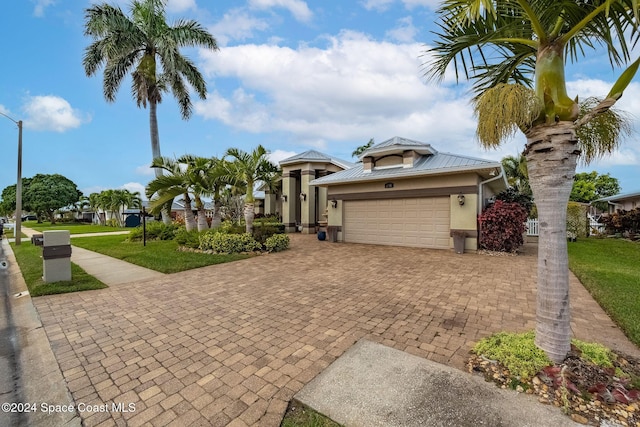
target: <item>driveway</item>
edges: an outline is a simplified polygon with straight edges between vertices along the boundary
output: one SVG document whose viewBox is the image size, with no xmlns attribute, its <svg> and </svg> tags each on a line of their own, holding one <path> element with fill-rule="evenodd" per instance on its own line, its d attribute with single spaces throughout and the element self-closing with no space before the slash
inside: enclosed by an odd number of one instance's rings
<svg viewBox="0 0 640 427">
<path fill-rule="evenodd" d="M 526 255 L 497 257 L 474 254 L 459 255 L 445 251 L 320 242 L 314 236 L 292 235 L 292 247 L 289 251 L 94 291 L 33 298 L 55 354 L 77 405 L 82 404 L 85 426 L 149 425 L 278 426 L 291 397 L 353 344 L 362 337 L 463 370 L 472 343 L 499 330 L 522 331 L 535 327 L 536 248 L 528 247 Z M 573 276 L 571 286 L 574 334 L 581 339 L 598 341 L 637 356 L 640 351 L 628 341 Z M 107 404 L 110 412 L 101 411 Z"/>
</svg>

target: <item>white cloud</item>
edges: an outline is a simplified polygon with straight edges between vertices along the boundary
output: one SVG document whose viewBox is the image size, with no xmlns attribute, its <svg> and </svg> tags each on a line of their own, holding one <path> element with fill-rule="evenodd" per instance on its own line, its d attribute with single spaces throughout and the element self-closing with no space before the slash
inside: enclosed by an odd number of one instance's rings
<svg viewBox="0 0 640 427">
<path fill-rule="evenodd" d="M 174 13 L 181 12 L 191 9 L 195 10 L 197 9 L 196 0 L 169 0 L 167 4 L 167 10 L 170 12 L 176 12 Z"/>
<path fill-rule="evenodd" d="M 374 10 L 379 11 L 381 12 L 386 10 L 393 4 L 395 0 L 366 0 L 362 2 L 363 7 L 368 10 Z"/>
<path fill-rule="evenodd" d="M 273 163 L 277 165 L 278 165 L 280 161 L 293 156 L 298 153 L 293 151 L 289 151 L 278 149 L 268 154 L 268 159 Z"/>
<path fill-rule="evenodd" d="M 43 17 L 44 15 L 45 9 L 49 6 L 55 4 L 55 0 L 32 0 L 35 4 L 33 14 L 37 17 Z"/>
<path fill-rule="evenodd" d="M 221 20 L 209 28 L 211 32 L 215 37 L 220 46 L 225 46 L 231 40 L 246 40 L 254 37 L 255 31 L 263 31 L 268 28 L 268 24 L 260 19 L 250 16 L 244 9 L 232 9 L 223 15 Z"/>
<path fill-rule="evenodd" d="M 63 132 L 67 130 L 79 127 L 82 123 L 90 121 L 90 117 L 86 116 L 84 118 L 81 112 L 72 108 L 68 101 L 61 97 L 50 95 L 44 96 L 35 96 L 29 97 L 23 108 L 26 115 L 25 126 L 35 130 Z"/>
<path fill-rule="evenodd" d="M 257 9 L 269 9 L 277 7 L 287 9 L 293 15 L 296 20 L 303 22 L 308 22 L 312 20 L 313 15 L 306 2 L 299 0 L 249 0 L 250 7 Z"/>
<path fill-rule="evenodd" d="M 294 144 L 326 149 L 329 140 L 333 143 L 360 141 L 364 143 L 373 137 L 378 141 L 398 135 L 433 143 L 439 150 L 456 152 L 456 148 L 443 147 L 439 142 L 445 140 L 457 146 L 472 144 L 476 124 L 468 100 L 446 86 L 428 85 L 422 82 L 419 56 L 424 46 L 418 43 L 397 44 L 372 40 L 361 33 L 345 32 L 329 39 L 325 48 L 302 46 L 295 49 L 287 47 L 264 45 L 245 45 L 229 47 L 217 53 L 201 52 L 203 59 L 201 69 L 214 79 L 219 77 L 239 80 L 237 88 L 230 93 L 212 92 L 206 101 L 196 103 L 195 112 L 208 119 L 213 119 L 240 130 L 256 133 L 276 132 L 294 136 Z"/>
<path fill-rule="evenodd" d="M 435 9 L 440 6 L 442 0 L 401 0 L 401 1 L 406 9 L 411 10 L 417 7 L 426 7 L 430 9 Z M 379 12 L 383 12 L 387 10 L 396 0 L 364 0 L 362 3 L 363 7 L 368 10 L 374 10 Z"/>
<path fill-rule="evenodd" d="M 154 170 L 149 163 L 144 165 L 142 165 L 135 168 L 135 173 L 139 175 L 148 176 L 154 176 Z"/>
<path fill-rule="evenodd" d="M 146 200 L 145 189 L 145 185 L 142 184 L 137 182 L 129 182 L 124 184 L 119 188 L 128 190 L 133 193 L 138 192 L 143 200 Z"/>
<path fill-rule="evenodd" d="M 398 20 L 398 25 L 397 27 L 386 32 L 387 37 L 402 43 L 410 43 L 415 41 L 415 37 L 418 32 L 418 30 L 413 24 L 411 15 Z"/>
</svg>

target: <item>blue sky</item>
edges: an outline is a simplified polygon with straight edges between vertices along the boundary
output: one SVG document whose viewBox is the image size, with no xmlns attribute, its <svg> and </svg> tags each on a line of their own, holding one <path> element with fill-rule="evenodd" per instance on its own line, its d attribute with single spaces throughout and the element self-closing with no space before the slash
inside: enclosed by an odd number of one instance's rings
<svg viewBox="0 0 640 427">
<path fill-rule="evenodd" d="M 428 142 L 441 151 L 493 159 L 521 152 L 525 140 L 521 135 L 497 150 L 483 150 L 474 138 L 475 124 L 466 87 L 446 78 L 442 84 L 427 83 L 422 77 L 423 52 L 433 39 L 435 0 L 366 0 L 358 1 L 248 0 L 240 1 L 168 0 L 169 21 L 179 18 L 195 18 L 217 38 L 221 51 L 185 50 L 207 78 L 208 100 L 197 101 L 190 121 L 182 120 L 174 100 L 168 94 L 158 109 L 161 150 L 166 157 L 188 153 L 205 156 L 221 156 L 229 146 L 249 150 L 262 143 L 275 161 L 312 148 L 349 161 L 353 150 L 373 137 L 378 143 L 396 135 Z M 84 10 L 94 2 L 87 0 L 24 0 L 5 2 L 0 19 L 0 37 L 3 41 L 0 75 L 0 112 L 24 122 L 23 145 L 23 176 L 29 177 L 39 173 L 60 173 L 75 182 L 84 194 L 111 188 L 126 188 L 140 192 L 152 177 L 148 119 L 148 110 L 137 108 L 130 94 L 130 81 L 124 81 L 115 103 L 108 104 L 103 97 L 101 75 L 86 78 L 82 65 L 83 50 L 91 41 L 83 35 Z M 583 97 L 605 95 L 620 71 L 612 71 L 602 52 L 590 52 L 587 60 L 568 68 L 569 92 Z M 623 192 L 639 191 L 640 144 L 637 132 L 612 156 L 579 170 L 596 170 L 619 178 Z M 16 181 L 17 126 L 0 116 L 0 190 Z M 636 78 L 618 105 L 632 115 L 636 131 L 640 130 L 640 80 Z M 128 12 L 128 0 L 111 0 L 115 3 Z"/>
</svg>

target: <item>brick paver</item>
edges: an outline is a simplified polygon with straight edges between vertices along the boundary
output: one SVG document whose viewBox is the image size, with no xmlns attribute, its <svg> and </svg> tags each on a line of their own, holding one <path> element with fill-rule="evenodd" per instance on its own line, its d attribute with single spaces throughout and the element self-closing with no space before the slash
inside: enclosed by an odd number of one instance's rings
<svg viewBox="0 0 640 427">
<path fill-rule="evenodd" d="M 76 403 L 96 405 L 117 403 L 135 412 L 81 412 L 85 425 L 190 425 L 252 425 L 277 426 L 292 396 L 359 339 L 364 338 L 462 369 L 473 342 L 500 330 L 523 331 L 535 327 L 535 295 L 536 257 L 532 252 L 516 257 L 493 257 L 475 254 L 458 255 L 445 251 L 320 242 L 312 236 L 292 235 L 291 250 L 101 290 L 34 298 L 53 349 Z M 574 334 L 581 339 L 598 341 L 637 356 L 640 351 L 628 341 L 573 276 L 571 283 Z"/>
</svg>

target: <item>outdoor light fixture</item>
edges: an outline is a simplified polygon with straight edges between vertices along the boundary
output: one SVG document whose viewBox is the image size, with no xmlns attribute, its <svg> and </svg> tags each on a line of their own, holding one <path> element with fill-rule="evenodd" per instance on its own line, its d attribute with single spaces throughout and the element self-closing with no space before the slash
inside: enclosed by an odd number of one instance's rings
<svg viewBox="0 0 640 427">
<path fill-rule="evenodd" d="M 465 196 L 461 193 L 457 196 L 459 205 L 462 206 L 465 204 Z"/>
<path fill-rule="evenodd" d="M 334 199 L 335 200 L 331 200 L 331 207 L 335 209 L 336 208 L 337 208 L 338 201 Z"/>
<path fill-rule="evenodd" d="M 302 192 L 300 194 L 300 200 L 302 201 L 306 201 L 306 197 L 307 197 L 306 193 Z"/>
<path fill-rule="evenodd" d="M 287 202 L 287 195 L 283 194 L 281 197 L 281 199 L 283 202 Z"/>
</svg>

